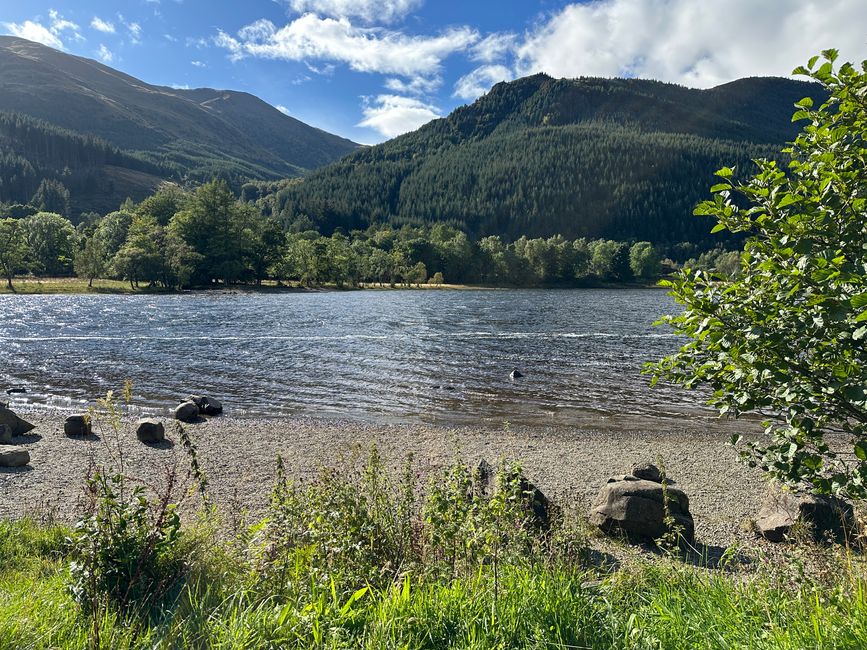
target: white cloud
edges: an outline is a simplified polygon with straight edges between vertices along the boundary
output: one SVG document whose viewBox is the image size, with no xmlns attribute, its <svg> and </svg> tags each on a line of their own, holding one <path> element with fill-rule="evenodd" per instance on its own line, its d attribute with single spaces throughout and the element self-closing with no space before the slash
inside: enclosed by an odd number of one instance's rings
<svg viewBox="0 0 867 650">
<path fill-rule="evenodd" d="M 363 108 L 364 119 L 357 126 L 372 128 L 389 138 L 411 131 L 440 116 L 439 109 L 414 98 L 392 95 L 378 95 L 372 103 L 367 99 Z"/>
<path fill-rule="evenodd" d="M 190 86 L 187 84 L 170 84 L 170 88 L 177 90 L 189 90 Z"/>
<path fill-rule="evenodd" d="M 69 36 L 78 42 L 84 40 L 80 33 L 80 27 L 75 23 L 65 19 L 55 10 L 50 10 L 48 26 L 44 25 L 38 17 L 31 20 L 26 20 L 21 23 L 4 22 L 3 26 L 9 34 L 46 45 L 56 49 L 65 49 L 62 39 L 64 32 L 69 32 Z"/>
<path fill-rule="evenodd" d="M 56 49 L 63 49 L 64 46 L 60 38 L 40 23 L 26 20 L 22 23 L 3 23 L 5 29 L 12 35 L 28 40 L 37 42 Z"/>
<path fill-rule="evenodd" d="M 487 63 L 491 63 L 500 60 L 512 50 L 514 49 L 517 39 L 516 35 L 512 33 L 495 33 L 489 35 L 474 45 L 471 51 L 471 58 L 476 61 Z"/>
<path fill-rule="evenodd" d="M 96 53 L 99 59 L 106 63 L 112 62 L 114 58 L 114 54 L 103 44 L 101 44 L 98 51 Z"/>
<path fill-rule="evenodd" d="M 438 75 L 431 77 L 416 76 L 406 81 L 399 78 L 388 78 L 385 82 L 386 88 L 395 92 L 405 94 L 421 95 L 430 94 L 437 90 L 442 84 L 442 77 Z"/>
<path fill-rule="evenodd" d="M 140 40 L 142 29 L 139 23 L 134 21 L 127 21 L 122 13 L 117 13 L 117 18 L 120 23 L 122 23 L 127 30 L 130 40 L 134 44 L 140 44 Z"/>
<path fill-rule="evenodd" d="M 282 105 L 276 105 L 275 108 L 282 113 L 286 115 L 290 115 L 289 109 L 286 106 Z"/>
<path fill-rule="evenodd" d="M 103 20 L 95 15 L 90 24 L 92 28 L 98 31 L 105 33 L 115 34 L 115 28 L 114 24 L 108 21 Z"/>
<path fill-rule="evenodd" d="M 596 2 L 569 5 L 529 34 L 517 48 L 517 72 L 522 75 L 542 71 L 555 76 L 632 76 L 658 79 L 696 87 L 708 87 L 746 76 L 765 75 L 788 75 L 794 67 L 822 49 L 832 47 L 840 49 L 842 58 L 861 60 L 867 56 L 864 26 L 867 22 L 867 3 L 861 0 L 728 0 L 723 11 L 711 11 L 705 4 L 689 0 L 600 0 Z"/>
<path fill-rule="evenodd" d="M 203 68 L 207 67 L 207 65 L 203 62 L 198 60 L 194 60 L 190 62 L 194 67 Z"/>
<path fill-rule="evenodd" d="M 477 68 L 459 79 L 455 84 L 453 96 L 467 100 L 473 100 L 488 92 L 495 83 L 512 80 L 515 76 L 510 69 L 501 65 L 486 65 Z"/>
<path fill-rule="evenodd" d="M 241 29 L 235 38 L 220 30 L 215 38 L 215 43 L 228 50 L 232 59 L 239 59 L 247 56 L 298 61 L 309 59 L 344 62 L 356 71 L 390 74 L 412 77 L 419 75 L 431 75 L 438 72 L 442 60 L 449 55 L 466 48 L 478 39 L 478 33 L 467 27 L 451 28 L 436 36 L 410 36 L 403 33 L 376 28 L 361 28 L 354 26 L 346 19 L 320 18 L 312 14 L 307 14 L 279 29 L 268 20 L 259 20 Z"/>
<path fill-rule="evenodd" d="M 297 13 L 313 12 L 317 14 L 340 18 L 359 18 L 369 23 L 375 22 L 388 23 L 405 16 L 422 5 L 422 0 L 287 0 L 287 4 Z"/>
</svg>

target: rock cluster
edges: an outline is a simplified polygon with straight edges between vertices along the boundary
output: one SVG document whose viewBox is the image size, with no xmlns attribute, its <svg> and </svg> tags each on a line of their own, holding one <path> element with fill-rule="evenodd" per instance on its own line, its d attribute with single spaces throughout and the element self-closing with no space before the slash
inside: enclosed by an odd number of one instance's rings
<svg viewBox="0 0 867 650">
<path fill-rule="evenodd" d="M 852 505 L 845 500 L 833 497 L 804 493 L 794 493 L 786 491 L 774 491 L 769 493 L 755 521 L 755 528 L 759 535 L 772 542 L 779 542 L 788 539 L 798 523 L 804 524 L 804 532 L 809 532 L 816 541 L 822 541 L 829 537 L 839 541 L 845 540 L 855 529 L 856 524 Z"/>
<path fill-rule="evenodd" d="M 621 535 L 634 542 L 653 542 L 668 534 L 676 532 L 682 541 L 689 543 L 694 542 L 694 522 L 689 509 L 689 499 L 682 490 L 663 483 L 663 475 L 657 467 L 649 463 L 636 467 L 633 474 L 610 478 L 607 484 L 602 488 L 593 505 L 589 517 L 590 523 L 609 535 Z"/>
<path fill-rule="evenodd" d="M 191 395 L 187 400 L 178 405 L 175 409 L 174 414 L 175 418 L 181 421 L 190 423 L 198 421 L 200 415 L 213 416 L 221 414 L 223 410 L 222 404 L 217 400 L 208 396 Z"/>
</svg>

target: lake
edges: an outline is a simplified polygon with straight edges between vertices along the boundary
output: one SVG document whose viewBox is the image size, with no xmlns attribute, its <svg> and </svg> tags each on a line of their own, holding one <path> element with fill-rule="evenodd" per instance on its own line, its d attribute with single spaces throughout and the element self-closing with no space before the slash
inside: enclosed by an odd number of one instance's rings
<svg viewBox="0 0 867 650">
<path fill-rule="evenodd" d="M 132 379 L 137 407 L 146 412 L 166 412 L 192 391 L 222 399 L 228 415 L 267 417 L 287 415 L 345 416 L 394 421 L 570 426 L 628 418 L 678 418 L 687 413 L 708 416 L 700 395 L 665 386 L 650 389 L 648 377 L 641 374 L 642 364 L 676 350 L 681 341 L 666 328 L 651 325 L 661 315 L 678 309 L 664 291 L 652 289 L 586 289 L 578 290 L 454 290 L 279 293 L 208 292 L 182 295 L 90 295 L 0 296 L 0 384 L 27 386 L 27 394 L 8 396 L 20 408 L 77 408 Z M 526 376 L 513 382 L 508 375 L 516 367 Z"/>
</svg>

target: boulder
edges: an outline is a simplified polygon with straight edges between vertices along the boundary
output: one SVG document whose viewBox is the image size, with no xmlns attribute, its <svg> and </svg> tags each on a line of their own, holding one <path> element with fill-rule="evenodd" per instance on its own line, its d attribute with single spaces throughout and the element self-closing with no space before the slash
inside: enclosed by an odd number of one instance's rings
<svg viewBox="0 0 867 650">
<path fill-rule="evenodd" d="M 30 457 L 29 452 L 25 448 L 18 446 L 0 448 L 0 467 L 18 467 L 26 465 L 30 462 Z"/>
<path fill-rule="evenodd" d="M 199 408 L 199 413 L 204 415 L 213 416 L 221 414 L 223 410 L 222 404 L 216 399 L 205 396 L 192 395 L 188 399 L 188 401 L 193 402 Z"/>
<path fill-rule="evenodd" d="M 694 522 L 689 510 L 689 501 L 687 496 L 682 490 L 672 487 L 663 488 L 663 484 L 633 477 L 625 480 L 614 480 L 603 486 L 590 512 L 589 521 L 607 534 L 624 535 L 632 542 L 652 542 L 670 532 L 666 519 L 665 496 L 667 494 L 669 512 L 676 527 L 680 529 L 683 540 L 690 543 L 694 542 Z"/>
<path fill-rule="evenodd" d="M 0 444 L 12 444 L 12 430 L 8 425 L 4 424 L 0 424 Z"/>
<path fill-rule="evenodd" d="M 10 427 L 13 436 L 20 436 L 26 434 L 35 428 L 35 426 L 19 417 L 11 410 L 7 408 L 0 409 L 0 424 L 4 424 Z"/>
<path fill-rule="evenodd" d="M 192 401 L 181 402 L 175 409 L 174 414 L 175 419 L 185 422 L 190 423 L 198 421 L 199 415 L 199 407 Z"/>
<path fill-rule="evenodd" d="M 632 475 L 637 478 L 657 483 L 661 483 L 663 479 L 662 473 L 657 466 L 649 462 L 644 462 L 635 465 L 632 470 Z"/>
<path fill-rule="evenodd" d="M 546 530 L 550 528 L 551 518 L 551 506 L 550 502 L 543 492 L 528 480 L 522 478 L 521 485 L 521 489 L 527 500 L 527 504 L 532 512 L 534 523 L 541 528 Z"/>
<path fill-rule="evenodd" d="M 165 440 L 165 430 L 162 422 L 153 418 L 142 418 L 137 421 L 136 428 L 136 434 L 139 441 L 146 443 L 157 443 Z"/>
<path fill-rule="evenodd" d="M 27 393 L 26 388 L 22 387 L 18 386 L 20 387 L 12 387 L 6 390 L 6 393 L 11 395 L 12 394 L 25 394 Z"/>
<path fill-rule="evenodd" d="M 853 508 L 851 504 L 840 498 L 804 493 L 795 493 L 784 491 L 769 493 L 755 521 L 756 532 L 769 541 L 776 542 L 784 541 L 790 534 L 796 523 L 800 522 L 806 524 L 815 540 L 820 541 L 829 536 L 839 541 L 845 540 L 855 529 L 855 521 Z"/>
<path fill-rule="evenodd" d="M 91 424 L 91 417 L 87 414 L 76 414 L 67 417 L 64 426 L 64 434 L 68 436 L 84 436 L 91 435 L 92 431 Z"/>
</svg>

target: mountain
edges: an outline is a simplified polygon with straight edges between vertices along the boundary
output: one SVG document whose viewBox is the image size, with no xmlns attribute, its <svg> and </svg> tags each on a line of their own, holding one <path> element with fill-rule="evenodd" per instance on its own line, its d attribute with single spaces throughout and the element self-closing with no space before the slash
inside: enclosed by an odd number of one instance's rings
<svg viewBox="0 0 867 650">
<path fill-rule="evenodd" d="M 782 145 L 794 137 L 799 127 L 791 123 L 794 103 L 806 96 L 824 100 L 821 86 L 779 78 L 747 78 L 704 91 L 640 79 L 556 79 L 542 74 L 497 84 L 482 98 L 416 130 L 376 146 L 362 149 L 266 196 L 261 203 L 287 223 L 311 220 L 322 230 L 362 228 L 373 222 L 410 223 L 444 222 L 464 228 L 474 235 L 531 236 L 603 237 L 663 242 L 707 240 L 709 224 L 691 216 L 693 206 L 706 195 L 716 169 L 735 165 L 741 174 L 749 171 L 756 157 L 779 157 Z"/>
<path fill-rule="evenodd" d="M 6 122 L 30 118 L 30 144 L 22 143 L 20 132 L 0 131 L 0 158 L 14 156 L 28 160 L 26 152 L 36 138 L 34 130 L 54 129 L 48 139 L 63 131 L 85 138 L 94 138 L 142 164 L 130 166 L 125 162 L 92 169 L 93 187 L 102 186 L 103 193 L 72 190 L 73 203 L 82 209 L 90 209 L 103 198 L 105 187 L 120 184 L 134 195 L 145 193 L 158 180 L 202 181 L 218 175 L 230 179 L 275 179 L 295 176 L 335 160 L 357 148 L 355 143 L 312 127 L 282 113 L 260 99 L 243 92 L 209 89 L 176 89 L 151 85 L 90 59 L 74 56 L 16 37 L 0 36 L 0 112 L 6 112 Z M 36 175 L 63 176 L 63 161 L 47 156 L 31 164 Z M 30 199 L 26 197 L 4 195 L 0 188 L 0 201 Z"/>
</svg>

